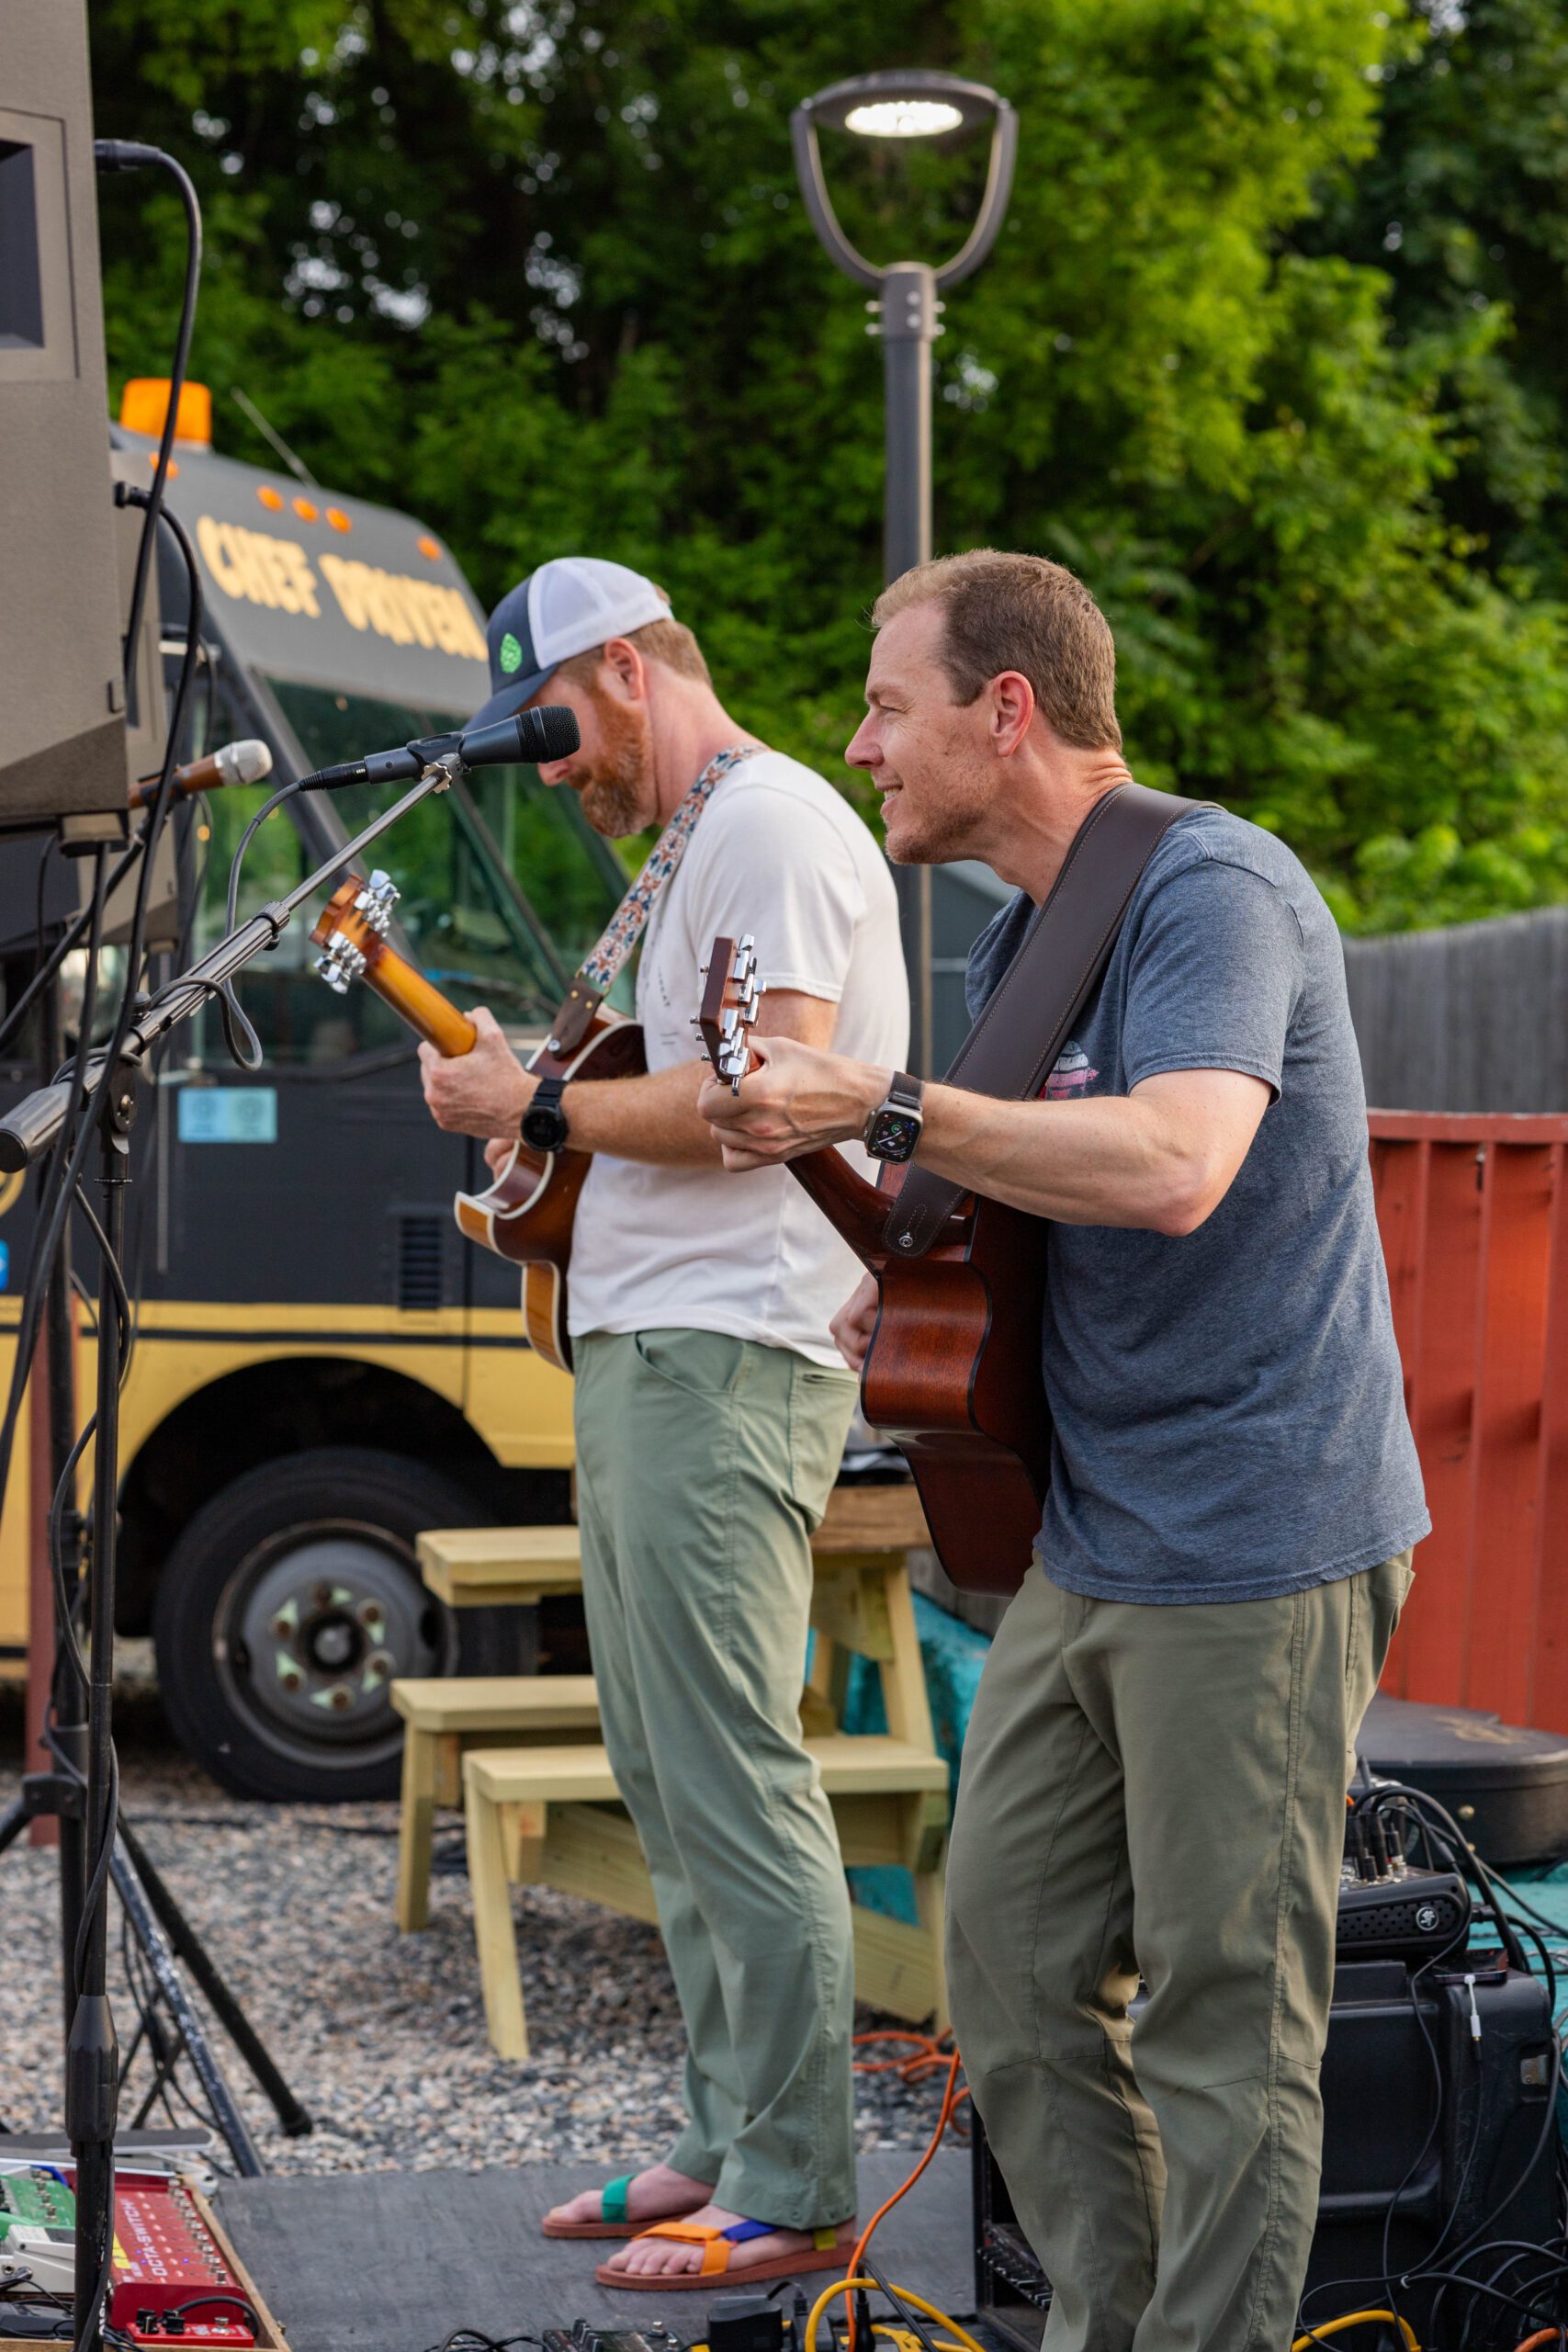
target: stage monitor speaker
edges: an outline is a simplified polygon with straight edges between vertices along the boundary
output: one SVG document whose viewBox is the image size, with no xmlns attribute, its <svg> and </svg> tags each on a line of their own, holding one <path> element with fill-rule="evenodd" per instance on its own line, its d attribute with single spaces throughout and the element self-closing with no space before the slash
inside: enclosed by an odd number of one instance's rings
<svg viewBox="0 0 1568 2352">
<path fill-rule="evenodd" d="M 0 831 L 127 808 L 129 783 L 85 0 L 6 0 L 0 10 Z"/>
</svg>

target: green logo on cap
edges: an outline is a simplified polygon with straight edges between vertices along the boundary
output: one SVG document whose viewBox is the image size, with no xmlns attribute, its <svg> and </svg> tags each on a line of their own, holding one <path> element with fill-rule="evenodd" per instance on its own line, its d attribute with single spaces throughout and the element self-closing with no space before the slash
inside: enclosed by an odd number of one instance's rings
<svg viewBox="0 0 1568 2352">
<path fill-rule="evenodd" d="M 514 636 L 508 632 L 502 638 L 499 650 L 499 663 L 502 671 L 510 676 L 522 667 L 523 657 L 522 648 Z"/>
</svg>

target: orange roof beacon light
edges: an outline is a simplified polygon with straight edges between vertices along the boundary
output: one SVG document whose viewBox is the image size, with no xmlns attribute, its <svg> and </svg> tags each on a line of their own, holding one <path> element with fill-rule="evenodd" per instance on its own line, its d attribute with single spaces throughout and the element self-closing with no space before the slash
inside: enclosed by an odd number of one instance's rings
<svg viewBox="0 0 1568 2352">
<path fill-rule="evenodd" d="M 314 503 L 306 497 L 296 495 L 291 502 L 294 513 L 300 519 L 308 523 L 313 523 L 319 518 L 320 509 Z"/>
<path fill-rule="evenodd" d="M 124 429 L 157 438 L 162 435 L 166 418 L 171 386 L 168 379 L 130 379 L 123 389 L 118 422 Z M 209 387 L 188 379 L 181 388 L 175 424 L 175 445 L 186 444 L 209 449 L 212 446 L 211 395 Z"/>
<path fill-rule="evenodd" d="M 264 483 L 257 488 L 256 494 L 258 501 L 268 510 L 280 513 L 284 510 L 286 503 L 282 493 L 272 485 Z"/>
<path fill-rule="evenodd" d="M 333 505 L 325 509 L 325 518 L 330 526 L 339 532 L 346 534 L 354 528 L 352 519 L 340 508 Z"/>
<path fill-rule="evenodd" d="M 428 535 L 422 535 L 417 541 L 418 551 L 429 560 L 437 561 L 441 559 L 442 551 L 439 542 Z"/>
</svg>

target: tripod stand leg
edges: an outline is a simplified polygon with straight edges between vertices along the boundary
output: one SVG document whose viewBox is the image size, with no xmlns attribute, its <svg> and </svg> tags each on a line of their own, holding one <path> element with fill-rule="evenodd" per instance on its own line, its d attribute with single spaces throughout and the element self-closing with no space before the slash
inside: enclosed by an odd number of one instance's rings
<svg viewBox="0 0 1568 2352">
<path fill-rule="evenodd" d="M 119 1835 L 152 1907 L 179 1960 L 187 1969 L 245 2062 L 255 2081 L 272 2102 L 287 2137 L 305 2136 L 313 2129 L 312 2119 L 294 2095 L 130 1824 L 122 1819 Z"/>
<path fill-rule="evenodd" d="M 122 1831 L 111 1865 L 116 1888 L 210 2105 L 241 2175 L 257 2177 L 264 2169 L 259 2154 L 189 2001 L 172 1952 L 127 1849 Z"/>
<path fill-rule="evenodd" d="M 28 1816 L 27 1807 L 18 1800 L 0 1815 L 0 1852 L 4 1852 L 14 1841 L 27 1825 Z"/>
</svg>

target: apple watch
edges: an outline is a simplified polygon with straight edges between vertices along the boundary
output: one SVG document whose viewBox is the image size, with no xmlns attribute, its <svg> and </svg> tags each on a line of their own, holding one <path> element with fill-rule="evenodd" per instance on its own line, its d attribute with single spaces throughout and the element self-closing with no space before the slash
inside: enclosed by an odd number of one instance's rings
<svg viewBox="0 0 1568 2352">
<path fill-rule="evenodd" d="M 863 1147 L 873 1158 L 897 1164 L 909 1161 L 918 1145 L 923 1124 L 921 1080 L 907 1072 L 896 1071 L 884 1102 L 868 1116 L 863 1132 Z"/>
<path fill-rule="evenodd" d="M 521 1121 L 521 1139 L 534 1150 L 547 1153 L 558 1152 L 567 1143 L 570 1126 L 561 1102 L 567 1080 L 558 1076 L 541 1077 Z"/>
</svg>

